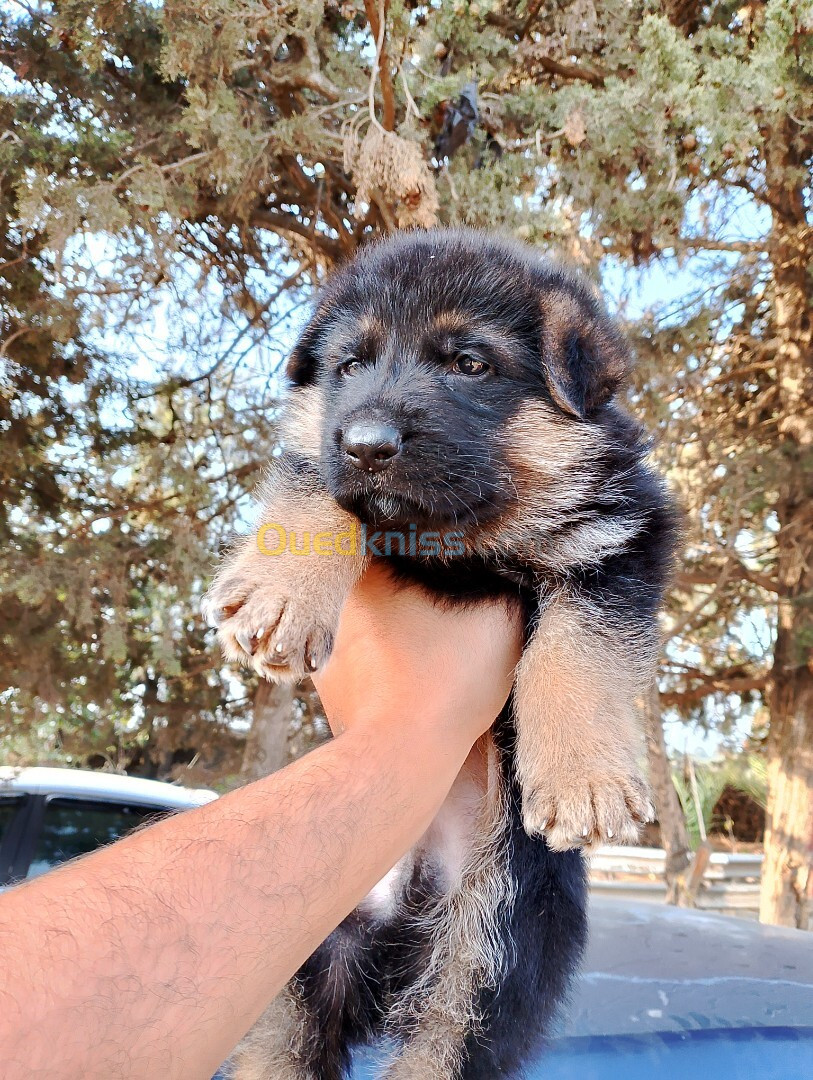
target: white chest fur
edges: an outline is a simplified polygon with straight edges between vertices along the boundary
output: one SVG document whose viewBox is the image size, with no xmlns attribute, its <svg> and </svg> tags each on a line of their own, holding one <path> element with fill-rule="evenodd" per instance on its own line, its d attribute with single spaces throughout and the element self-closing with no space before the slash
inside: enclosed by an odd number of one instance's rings
<svg viewBox="0 0 813 1080">
<path fill-rule="evenodd" d="M 452 891 L 459 885 L 466 860 L 471 848 L 486 791 L 486 762 L 480 750 L 475 746 L 438 813 L 421 839 L 373 888 L 358 906 L 360 911 L 377 922 L 387 921 L 396 915 L 405 890 L 418 863 L 428 863 L 431 867 L 436 881 L 446 891 Z"/>
</svg>

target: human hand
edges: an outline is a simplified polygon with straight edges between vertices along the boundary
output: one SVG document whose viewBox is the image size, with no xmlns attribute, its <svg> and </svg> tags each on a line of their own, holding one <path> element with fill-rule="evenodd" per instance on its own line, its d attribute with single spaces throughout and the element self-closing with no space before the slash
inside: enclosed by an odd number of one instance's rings
<svg viewBox="0 0 813 1080">
<path fill-rule="evenodd" d="M 384 566 L 373 563 L 347 598 L 329 663 L 313 677 L 334 734 L 356 725 L 394 722 L 415 732 L 423 725 L 433 726 L 467 749 L 489 728 L 507 700 L 521 651 L 521 625 L 518 611 L 504 601 L 487 601 L 464 607 L 443 605 L 420 589 L 394 581 Z"/>
</svg>

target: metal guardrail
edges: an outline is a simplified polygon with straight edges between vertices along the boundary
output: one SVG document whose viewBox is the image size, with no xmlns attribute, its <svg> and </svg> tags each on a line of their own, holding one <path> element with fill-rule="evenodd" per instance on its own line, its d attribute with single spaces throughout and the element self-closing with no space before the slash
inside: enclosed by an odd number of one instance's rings
<svg viewBox="0 0 813 1080">
<path fill-rule="evenodd" d="M 665 851 L 655 848 L 610 846 L 597 849 L 590 858 L 590 888 L 594 894 L 633 901 L 665 902 L 666 886 L 664 878 Z M 763 857 L 761 853 L 738 853 L 712 852 L 696 895 L 697 909 L 754 919 L 758 917 L 760 876 Z"/>
</svg>

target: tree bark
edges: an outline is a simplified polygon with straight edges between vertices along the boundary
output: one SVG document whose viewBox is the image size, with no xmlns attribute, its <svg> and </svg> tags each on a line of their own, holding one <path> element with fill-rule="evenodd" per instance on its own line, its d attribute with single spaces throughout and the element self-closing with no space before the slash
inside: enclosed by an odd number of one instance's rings
<svg viewBox="0 0 813 1080">
<path fill-rule="evenodd" d="M 780 587 L 770 703 L 770 726 L 767 744 L 769 786 L 760 913 L 761 921 L 806 929 L 810 927 L 813 844 L 813 328 L 811 324 L 809 265 L 813 246 L 806 219 L 799 160 L 793 139 L 799 135 L 788 126 L 776 136 L 773 151 L 767 158 L 766 177 L 773 217 L 769 251 L 773 266 L 777 388 L 779 397 L 777 450 L 783 466 L 775 481 L 778 493 L 777 576 Z"/>
<path fill-rule="evenodd" d="M 662 844 L 666 853 L 665 874 L 667 885 L 667 902 L 674 904 L 679 902 L 683 875 L 691 860 L 691 850 L 682 807 L 672 779 L 671 767 L 666 750 L 658 688 L 654 684 L 644 703 L 647 750 L 650 782 L 653 793 Z"/>
<path fill-rule="evenodd" d="M 292 718 L 295 686 L 289 684 L 279 685 L 261 679 L 255 694 L 252 726 L 247 736 L 240 776 L 247 783 L 284 768 L 288 761 L 288 742 L 290 723 Z"/>
</svg>

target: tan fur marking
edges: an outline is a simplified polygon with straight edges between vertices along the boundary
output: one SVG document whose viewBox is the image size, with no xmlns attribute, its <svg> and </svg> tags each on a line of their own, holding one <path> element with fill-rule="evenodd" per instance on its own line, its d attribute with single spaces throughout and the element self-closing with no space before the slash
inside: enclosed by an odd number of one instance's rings
<svg viewBox="0 0 813 1080">
<path fill-rule="evenodd" d="M 600 357 L 600 368 L 603 373 L 606 390 L 602 396 L 606 399 L 623 379 L 628 370 L 628 358 L 621 340 L 607 330 L 607 319 L 597 319 L 569 292 L 555 288 L 542 295 L 540 303 L 543 318 L 542 327 L 542 350 L 554 376 L 549 382 L 549 389 L 561 407 L 568 411 L 576 411 L 567 393 L 568 380 L 566 351 L 568 337 L 575 332 L 587 344 L 595 357 Z"/>
<path fill-rule="evenodd" d="M 574 507 L 590 498 L 595 488 L 595 481 L 590 462 L 600 457 L 603 451 L 601 433 L 593 426 L 565 420 L 542 402 L 530 402 L 522 405 L 505 430 L 505 447 L 516 498 L 513 507 L 505 512 L 498 521 L 485 527 L 468 538 L 474 549 L 491 551 L 498 556 L 500 551 L 524 552 L 545 563 L 544 536 L 571 520 Z M 562 553 L 553 552 L 552 568 L 559 568 Z"/>
<path fill-rule="evenodd" d="M 343 510 L 328 494 L 312 484 L 309 490 L 297 489 L 289 478 L 272 468 L 262 490 L 263 510 L 259 529 L 239 543 L 217 574 L 204 602 L 212 621 L 220 622 L 218 635 L 226 658 L 254 668 L 260 675 L 273 681 L 297 680 L 327 660 L 346 596 L 363 571 L 365 561 L 357 519 Z M 346 547 L 348 554 L 316 553 L 316 536 L 333 537 L 333 550 Z M 291 546 L 309 554 L 292 553 Z M 270 555 L 284 542 L 285 549 Z M 272 526 L 276 527 L 263 532 L 263 526 Z"/>
<path fill-rule="evenodd" d="M 471 324 L 471 318 L 465 313 L 452 309 L 446 311 L 440 312 L 435 315 L 432 320 L 432 328 L 441 331 L 457 331 L 467 329 Z"/>
<path fill-rule="evenodd" d="M 542 402 L 524 402 L 506 428 L 506 442 L 509 458 L 519 466 L 531 470 L 535 481 L 560 481 L 562 472 L 577 466 L 587 474 L 591 460 L 599 458 L 604 451 L 602 432 L 594 425 L 579 423 L 563 418 Z"/>
<path fill-rule="evenodd" d="M 325 410 L 324 392 L 321 387 L 309 386 L 301 388 L 293 389 L 290 393 L 287 404 L 280 423 L 280 433 L 283 443 L 294 446 L 296 450 L 316 462 L 321 456 Z"/>
<path fill-rule="evenodd" d="M 606 637 L 587 630 L 585 614 L 565 598 L 556 601 L 544 614 L 518 665 L 515 694 L 517 736 L 516 763 L 523 794 L 523 819 L 528 833 L 544 833 L 550 846 L 557 850 L 600 842 L 633 843 L 637 838 L 639 824 L 651 815 L 648 793 L 636 767 L 641 743 L 634 698 L 652 674 L 654 659 L 651 643 L 622 640 L 606 627 Z"/>
<path fill-rule="evenodd" d="M 301 1046 L 304 1016 L 299 1012 L 297 1004 L 291 997 L 288 991 L 284 989 L 277 997 L 237 1047 L 230 1061 L 233 1071 L 234 1080 L 318 1080 L 307 1076 L 297 1064 L 297 1051 Z"/>
<path fill-rule="evenodd" d="M 465 333 L 467 338 L 472 336 L 480 340 L 500 358 L 511 358 L 515 345 L 514 337 L 485 320 L 480 320 L 468 313 L 450 309 L 434 315 L 429 328 L 436 334 L 449 335 L 451 344 L 455 334 Z"/>
<path fill-rule="evenodd" d="M 356 324 L 357 330 L 360 334 L 367 335 L 379 335 L 385 332 L 386 328 L 386 323 L 378 316 L 372 312 L 365 312 L 358 320 Z"/>
<path fill-rule="evenodd" d="M 360 315 L 343 316 L 332 326 L 330 335 L 323 345 L 325 356 L 328 361 L 335 363 L 344 357 L 349 350 L 361 343 L 371 345 L 379 342 L 386 334 L 387 324 L 372 312 L 367 312 Z"/>
<path fill-rule="evenodd" d="M 497 750 L 491 738 L 486 736 L 482 743 L 487 760 L 487 787 L 483 800 L 480 826 L 457 886 L 441 898 L 425 918 L 432 928 L 433 948 L 431 959 L 419 985 L 391 1011 L 391 1019 L 415 1025 L 415 1032 L 386 1071 L 386 1080 L 453 1080 L 459 1075 L 466 1034 L 477 1026 L 476 997 L 480 988 L 497 986 L 507 961 L 497 927 L 504 921 L 503 910 L 513 902 L 513 883 L 508 871 L 505 827 L 506 823 L 505 794 L 499 772 Z"/>
</svg>

